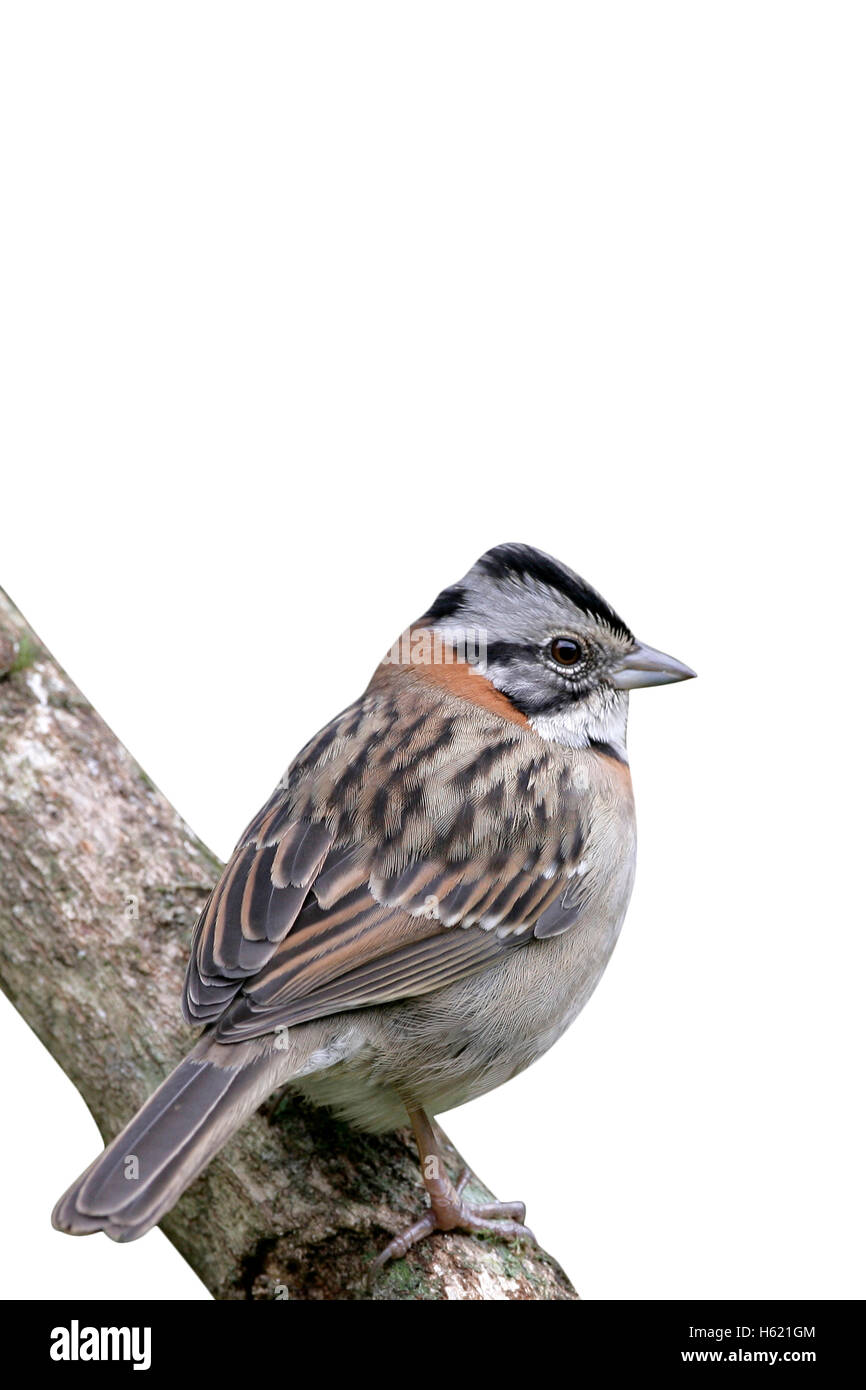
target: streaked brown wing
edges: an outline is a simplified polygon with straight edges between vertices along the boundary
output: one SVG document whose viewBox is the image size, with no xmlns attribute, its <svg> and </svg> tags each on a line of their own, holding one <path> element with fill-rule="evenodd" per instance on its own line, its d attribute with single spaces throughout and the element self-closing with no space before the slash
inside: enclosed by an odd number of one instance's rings
<svg viewBox="0 0 866 1390">
<path fill-rule="evenodd" d="M 220 879 L 196 929 L 186 983 L 185 1011 L 190 1022 L 218 1022 L 217 1036 L 225 1040 L 247 1038 L 316 1017 L 426 993 L 483 968 L 518 944 L 568 929 L 580 911 L 580 884 L 574 879 L 585 839 L 567 777 L 537 740 L 508 728 L 494 715 L 458 718 L 413 690 L 409 708 L 401 707 L 401 695 L 362 699 L 319 734 L 294 763 L 285 782 L 250 825 Z M 519 813 L 506 816 L 504 806 L 516 804 Z"/>
<path fill-rule="evenodd" d="M 333 840 L 325 825 L 301 818 L 283 825 L 275 842 L 253 838 L 235 849 L 202 913 L 194 932 L 186 978 L 183 1005 L 188 1022 L 212 1022 L 236 994 L 243 980 L 260 972 L 295 921 Z"/>
<path fill-rule="evenodd" d="M 333 1013 L 379 1005 L 437 990 L 481 970 L 503 955 L 539 935 L 569 928 L 580 907 L 575 899 L 562 909 L 571 885 L 560 873 L 538 877 L 524 869 L 523 855 L 486 865 L 471 859 L 459 866 L 419 860 L 388 884 L 370 872 L 372 853 L 357 845 L 338 848 L 328 856 L 290 928 L 255 975 L 230 983 L 237 995 L 218 1004 L 217 1036 L 222 1041 L 238 1041 Z"/>
<path fill-rule="evenodd" d="M 424 917 L 415 918 L 377 903 L 365 886 L 327 910 L 322 908 L 312 894 L 289 935 L 268 964 L 243 990 L 218 1021 L 217 1036 L 221 1041 L 239 1041 L 326 1015 L 429 993 L 481 969 L 526 938 L 503 938 L 479 928 L 456 931 Z"/>
</svg>

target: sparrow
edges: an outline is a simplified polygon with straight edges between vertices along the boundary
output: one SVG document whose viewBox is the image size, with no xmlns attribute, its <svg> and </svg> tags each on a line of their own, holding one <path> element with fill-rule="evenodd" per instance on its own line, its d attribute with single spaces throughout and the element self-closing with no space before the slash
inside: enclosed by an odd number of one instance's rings
<svg viewBox="0 0 866 1390">
<path fill-rule="evenodd" d="M 160 1220 L 228 1138 L 275 1089 L 287 1085 L 371 1133 L 412 1126 L 429 1203 L 412 1227 L 395 1237 L 376 1260 L 376 1269 L 434 1231 L 493 1232 L 506 1239 L 530 1238 L 522 1202 L 471 1205 L 446 1171 L 431 1119 L 506 1082 L 545 1053 L 577 1016 L 600 979 L 617 941 L 632 890 L 635 856 L 635 817 L 626 741 L 629 690 L 690 679 L 694 671 L 638 640 L 600 594 L 564 564 L 525 544 L 503 544 L 487 552 L 400 637 L 379 665 L 363 695 L 304 746 L 237 844 L 194 928 L 183 998 L 184 1018 L 204 1030 L 190 1051 L 116 1138 L 59 1200 L 53 1225 L 73 1235 L 103 1231 L 115 1241 L 136 1240 Z"/>
</svg>

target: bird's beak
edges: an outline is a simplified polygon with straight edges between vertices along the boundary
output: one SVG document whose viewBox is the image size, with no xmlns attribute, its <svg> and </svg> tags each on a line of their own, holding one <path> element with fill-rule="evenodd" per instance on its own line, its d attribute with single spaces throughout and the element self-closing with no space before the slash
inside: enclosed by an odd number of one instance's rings
<svg viewBox="0 0 866 1390">
<path fill-rule="evenodd" d="M 612 682 L 615 687 L 622 690 L 673 683 L 693 678 L 697 675 L 692 669 L 672 657 L 641 643 L 637 643 L 633 650 L 626 656 L 612 677 Z"/>
</svg>

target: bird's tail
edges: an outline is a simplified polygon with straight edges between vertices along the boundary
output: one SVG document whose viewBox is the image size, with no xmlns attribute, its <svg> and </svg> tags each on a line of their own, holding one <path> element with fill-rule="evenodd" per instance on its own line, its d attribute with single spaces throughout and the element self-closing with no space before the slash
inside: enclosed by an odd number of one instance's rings
<svg viewBox="0 0 866 1390">
<path fill-rule="evenodd" d="M 146 1102 L 118 1136 L 68 1190 L 53 1209 L 52 1222 L 57 1229 L 77 1236 L 103 1230 L 115 1241 L 132 1241 L 145 1233 L 163 1217 L 235 1129 L 259 1106 L 292 1069 L 283 1065 L 279 1074 L 274 1050 L 256 1056 L 247 1046 L 235 1047 L 210 1043 L 205 1036 Z"/>
</svg>

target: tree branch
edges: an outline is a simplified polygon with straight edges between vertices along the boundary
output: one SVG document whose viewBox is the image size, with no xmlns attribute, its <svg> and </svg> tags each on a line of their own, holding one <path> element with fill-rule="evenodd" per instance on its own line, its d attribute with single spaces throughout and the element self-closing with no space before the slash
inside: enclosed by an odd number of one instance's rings
<svg viewBox="0 0 866 1390">
<path fill-rule="evenodd" d="M 192 1035 L 181 1020 L 179 1000 L 191 927 L 222 865 L 182 820 L 42 646 L 6 596 L 0 590 L 0 985 L 84 1097 L 106 1140 L 113 1136 L 191 1045 Z M 281 1093 L 244 1125 L 161 1224 L 171 1241 L 218 1299 L 573 1299 L 577 1296 L 559 1266 L 547 1254 L 462 1235 L 435 1235 L 386 1270 L 369 1292 L 365 1281 L 370 1262 L 393 1235 L 417 1216 L 424 1199 L 410 1135 L 365 1136 L 288 1093 Z M 479 1201 L 494 1198 L 474 1175 L 469 1194 Z M 58 1164 L 56 1196 L 76 1176 Z M 463 1162 L 445 1140 L 455 1173 Z"/>
</svg>

